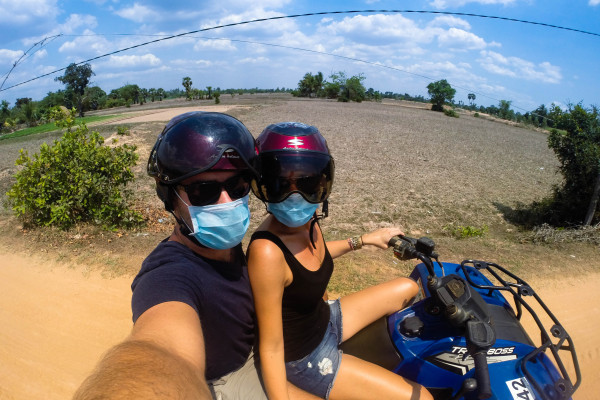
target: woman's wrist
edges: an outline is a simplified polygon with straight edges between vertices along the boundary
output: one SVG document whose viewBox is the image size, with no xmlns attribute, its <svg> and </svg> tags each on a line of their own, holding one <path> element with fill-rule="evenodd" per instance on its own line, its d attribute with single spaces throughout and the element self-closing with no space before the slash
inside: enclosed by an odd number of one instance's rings
<svg viewBox="0 0 600 400">
<path fill-rule="evenodd" d="M 348 239 L 347 240 L 349 246 L 352 251 L 358 250 L 363 247 L 363 241 L 362 236 L 363 235 L 359 236 L 352 237 Z"/>
</svg>

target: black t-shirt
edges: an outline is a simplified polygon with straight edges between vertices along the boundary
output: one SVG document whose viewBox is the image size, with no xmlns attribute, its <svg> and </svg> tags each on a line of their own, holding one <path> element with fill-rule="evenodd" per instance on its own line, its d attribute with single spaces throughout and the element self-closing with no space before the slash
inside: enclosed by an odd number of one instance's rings
<svg viewBox="0 0 600 400">
<path fill-rule="evenodd" d="M 239 368 L 246 360 L 254 343 L 255 333 L 255 319 L 253 299 L 244 257 L 240 245 L 238 262 L 234 263 L 221 262 L 201 257 L 180 243 L 166 240 L 158 245 L 142 264 L 141 269 L 132 284 L 132 309 L 134 322 L 148 309 L 163 302 L 176 301 L 186 303 L 195 309 L 200 317 L 205 344 L 206 358 L 206 379 L 211 380 L 219 378 Z"/>
</svg>

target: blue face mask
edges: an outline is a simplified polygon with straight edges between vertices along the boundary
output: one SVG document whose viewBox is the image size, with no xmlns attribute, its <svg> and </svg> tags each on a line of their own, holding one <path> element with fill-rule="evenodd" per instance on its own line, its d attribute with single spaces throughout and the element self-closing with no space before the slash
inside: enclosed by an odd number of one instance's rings
<svg viewBox="0 0 600 400">
<path fill-rule="evenodd" d="M 285 200 L 279 203 L 267 203 L 267 210 L 273 214 L 278 221 L 289 227 L 298 227 L 307 223 L 312 217 L 320 204 L 314 204 L 307 201 L 298 193 L 293 193 Z"/>
<path fill-rule="evenodd" d="M 201 244 L 209 248 L 222 250 L 232 248 L 239 244 L 242 240 L 249 226 L 250 218 L 250 212 L 248 206 L 248 201 L 249 195 L 228 203 L 216 204 L 205 206 L 188 206 L 189 211 L 194 230 L 192 234 Z"/>
</svg>

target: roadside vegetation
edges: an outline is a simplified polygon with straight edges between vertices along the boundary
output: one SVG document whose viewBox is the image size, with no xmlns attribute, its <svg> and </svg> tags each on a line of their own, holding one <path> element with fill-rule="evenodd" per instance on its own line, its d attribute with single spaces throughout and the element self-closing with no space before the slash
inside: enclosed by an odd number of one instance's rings
<svg viewBox="0 0 600 400">
<path fill-rule="evenodd" d="M 66 129 L 62 137 L 51 145 L 44 143 L 37 154 L 30 156 L 27 151 L 21 151 L 16 163 L 20 168 L 14 176 L 15 182 L 7 193 L 8 203 L 16 216 L 27 228 L 43 226 L 52 226 L 67 230 L 79 223 L 92 223 L 108 230 L 134 227 L 142 222 L 142 216 L 130 208 L 127 184 L 135 178 L 131 170 L 137 161 L 136 146 L 125 144 L 119 147 L 114 139 L 112 146 L 104 146 L 104 139 L 95 131 L 90 132 L 85 123 L 81 122 L 75 127 L 75 108 L 68 113 L 57 107 L 50 112 L 57 126 Z"/>
<path fill-rule="evenodd" d="M 54 121 L 50 121 L 33 127 L 29 127 L 15 131 L 11 133 L 0 135 L 0 140 L 21 137 L 43 133 L 55 131 L 60 129 Z M 78 124 L 81 123 L 88 124 L 112 119 L 116 117 L 115 115 L 107 115 L 105 116 L 89 116 L 81 118 L 77 118 L 74 123 Z"/>
</svg>

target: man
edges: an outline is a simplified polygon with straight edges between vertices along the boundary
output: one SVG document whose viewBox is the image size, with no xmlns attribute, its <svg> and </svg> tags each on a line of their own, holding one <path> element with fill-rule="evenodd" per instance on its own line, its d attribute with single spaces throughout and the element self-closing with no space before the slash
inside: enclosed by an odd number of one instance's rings
<svg viewBox="0 0 600 400">
<path fill-rule="evenodd" d="M 256 156 L 254 138 L 241 122 L 225 113 L 191 112 L 174 117 L 159 136 L 151 152 L 147 168 L 148 174 L 155 178 L 157 194 L 176 220 L 172 235 L 160 243 L 144 262 L 132 285 L 132 305 L 134 326 L 128 339 L 111 349 L 75 395 L 75 399 L 111 398 L 228 399 L 266 399 L 255 365 L 252 348 L 255 341 L 254 308 L 244 255 L 240 244 L 249 224 L 250 215 L 248 207 L 249 182 L 255 173 L 253 163 Z M 291 386 L 293 398 L 311 398 L 305 393 Z"/>
</svg>

